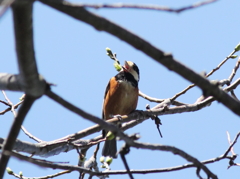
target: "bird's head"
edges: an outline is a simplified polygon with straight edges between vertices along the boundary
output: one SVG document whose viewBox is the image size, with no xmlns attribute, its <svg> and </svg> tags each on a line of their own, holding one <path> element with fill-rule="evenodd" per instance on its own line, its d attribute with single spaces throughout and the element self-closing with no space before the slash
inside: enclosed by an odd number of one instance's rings
<svg viewBox="0 0 240 179">
<path fill-rule="evenodd" d="M 139 81 L 140 77 L 139 74 L 139 70 L 136 64 L 130 61 L 125 61 L 124 67 L 123 65 L 122 68 L 124 71 L 129 73 L 132 74 L 132 75 L 136 81 Z"/>
</svg>

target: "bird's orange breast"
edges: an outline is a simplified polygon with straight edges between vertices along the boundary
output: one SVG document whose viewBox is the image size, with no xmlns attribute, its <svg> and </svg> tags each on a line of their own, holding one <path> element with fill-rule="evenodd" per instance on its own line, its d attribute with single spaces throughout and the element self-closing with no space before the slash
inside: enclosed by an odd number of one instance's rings
<svg viewBox="0 0 240 179">
<path fill-rule="evenodd" d="M 105 120 L 111 118 L 113 114 L 114 115 L 126 115 L 130 113 L 136 109 L 138 100 L 138 88 L 133 86 L 129 82 L 125 81 L 116 81 L 115 77 L 114 77 L 110 80 L 109 85 L 110 85 L 108 90 L 106 94 L 103 106 L 103 115 Z"/>
</svg>

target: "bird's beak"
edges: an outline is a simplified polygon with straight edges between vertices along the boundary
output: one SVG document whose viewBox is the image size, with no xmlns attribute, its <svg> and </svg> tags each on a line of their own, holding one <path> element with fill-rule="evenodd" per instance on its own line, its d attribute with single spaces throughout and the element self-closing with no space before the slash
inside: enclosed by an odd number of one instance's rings
<svg viewBox="0 0 240 179">
<path fill-rule="evenodd" d="M 126 60 L 123 67 L 122 65 L 123 70 L 126 72 L 128 72 L 130 67 L 129 66 L 128 62 Z"/>
</svg>

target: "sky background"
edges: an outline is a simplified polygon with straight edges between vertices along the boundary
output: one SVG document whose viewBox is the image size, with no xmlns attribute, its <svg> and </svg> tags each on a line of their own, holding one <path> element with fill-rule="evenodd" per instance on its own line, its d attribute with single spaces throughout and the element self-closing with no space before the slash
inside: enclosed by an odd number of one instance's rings
<svg viewBox="0 0 240 179">
<path fill-rule="evenodd" d="M 105 88 L 110 78 L 116 74 L 113 63 L 106 54 L 105 48 L 109 46 L 116 54 L 122 64 L 126 59 L 135 62 L 140 70 L 140 79 L 139 88 L 143 93 L 156 98 L 170 98 L 191 84 L 175 73 L 170 71 L 141 52 L 115 37 L 105 32 L 97 31 L 87 24 L 76 20 L 41 3 L 34 2 L 34 37 L 35 53 L 39 72 L 43 75 L 48 82 L 57 84 L 52 90 L 75 105 L 96 116 L 101 117 L 102 104 Z M 222 0 L 193 10 L 189 10 L 179 14 L 149 10 L 123 9 L 89 9 L 89 10 L 114 22 L 138 35 L 165 52 L 172 53 L 174 58 L 199 73 L 211 71 L 229 54 L 240 41 L 239 29 L 240 27 L 239 14 L 240 0 Z M 160 128 L 164 138 L 160 138 L 154 122 L 150 119 L 127 131 L 126 134 L 140 133 L 142 142 L 175 146 L 200 160 L 205 160 L 217 157 L 223 154 L 228 147 L 226 131 L 230 133 L 232 140 L 240 130 L 240 121 L 238 117 L 220 103 L 214 101 L 211 106 L 196 112 L 159 116 L 163 124 Z M 90 127 L 94 124 L 70 112 L 48 98 L 44 96 L 34 103 L 23 124 L 26 129 L 35 136 L 45 141 L 51 141 Z M 146 169 L 171 167 L 189 163 L 180 157 L 167 152 L 132 149 L 126 157 L 131 169 Z M 0 20 L 0 72 L 18 73 L 13 32 L 12 13 L 9 9 Z M 36 177 L 48 175 L 61 171 L 43 168 L 11 158 L 7 166 L 17 173 L 22 170 L 24 177 Z M 223 160 L 206 166 L 221 179 L 229 178 L 236 179 L 240 177 L 240 167 L 234 167 L 227 169 L 229 160 Z M 156 178 L 176 179 L 197 178 L 195 167 L 179 171 L 164 173 L 141 175 L 133 175 L 137 179 Z M 216 80 L 227 79 L 236 63 L 237 59 L 230 59 L 220 70 L 214 73 L 210 78 Z M 162 5 L 175 8 L 186 6 L 197 2 L 193 0 L 172 1 L 166 0 L 149 0 L 147 4 Z M 56 156 L 47 158 L 45 160 L 67 162 L 72 165 L 77 165 L 78 157 L 76 150 Z M 13 121 L 13 114 L 9 112 L 0 117 L 0 137 L 6 137 Z M 186 103 L 194 103 L 201 94 L 201 90 L 195 87 L 176 100 Z M 6 91 L 7 95 L 13 103 L 17 103 L 22 93 Z M 112 170 L 125 169 L 119 156 L 111 165 Z M 139 97 L 138 110 L 145 110 L 145 104 L 156 105 Z M 59 179 L 72 178 L 78 178 L 78 172 L 74 172 L 58 177 Z M 90 0 L 77 2 L 98 3 L 110 3 L 119 2 L 114 0 L 97 1 Z M 24 141 L 34 142 L 21 132 L 17 138 Z M 124 3 L 146 4 L 146 0 L 130 1 L 120 1 Z M 236 153 L 240 155 L 240 141 L 234 148 Z M 87 158 L 91 157 L 95 148 L 94 146 L 87 152 Z M 115 175 L 110 178 L 128 178 L 128 176 Z M 239 97 L 240 93 L 239 87 L 234 93 Z M 14 178 L 5 173 L 4 179 Z M 0 111 L 7 107 L 0 103 Z M 87 137 L 92 138 L 100 134 L 100 132 Z M 123 142 L 118 142 L 118 149 L 122 146 Z M 0 99 L 4 101 L 4 96 L 0 94 Z M 240 77 L 238 72 L 234 80 Z M 99 151 L 97 157 L 102 156 Z M 240 159 L 234 161 L 240 163 Z M 201 176 L 206 177 L 203 172 Z"/>
</svg>

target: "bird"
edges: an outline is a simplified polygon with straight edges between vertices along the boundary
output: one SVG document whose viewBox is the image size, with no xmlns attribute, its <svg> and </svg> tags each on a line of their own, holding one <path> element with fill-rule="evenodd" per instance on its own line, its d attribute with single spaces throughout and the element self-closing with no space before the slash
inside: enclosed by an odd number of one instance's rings
<svg viewBox="0 0 240 179">
<path fill-rule="evenodd" d="M 116 115 L 127 115 L 136 110 L 138 99 L 139 90 L 138 85 L 140 78 L 139 69 L 135 63 L 130 61 L 125 61 L 120 72 L 115 76 L 111 78 L 106 88 L 104 98 L 102 114 L 102 118 L 103 120 L 107 120 L 111 118 Z M 109 156 L 113 158 L 116 158 L 117 148 L 116 139 L 115 137 L 111 140 L 106 140 L 102 151 L 102 156 Z M 108 131 L 103 130 L 103 137 L 105 137 L 108 132 Z"/>
</svg>

